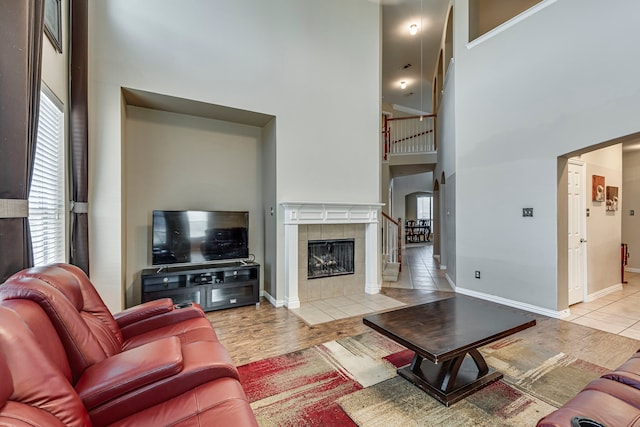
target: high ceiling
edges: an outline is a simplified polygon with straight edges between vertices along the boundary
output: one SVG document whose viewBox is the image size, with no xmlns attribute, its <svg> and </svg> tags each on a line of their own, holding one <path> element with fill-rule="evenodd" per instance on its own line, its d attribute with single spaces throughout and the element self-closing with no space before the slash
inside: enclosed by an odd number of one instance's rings
<svg viewBox="0 0 640 427">
<path fill-rule="evenodd" d="M 382 13 L 382 100 L 384 104 L 396 105 L 425 112 L 432 112 L 432 82 L 450 0 L 382 0 Z M 416 35 L 410 35 L 408 27 L 412 24 L 418 24 L 418 31 Z M 407 85 L 406 89 L 400 89 L 400 81 L 406 81 Z"/>
</svg>

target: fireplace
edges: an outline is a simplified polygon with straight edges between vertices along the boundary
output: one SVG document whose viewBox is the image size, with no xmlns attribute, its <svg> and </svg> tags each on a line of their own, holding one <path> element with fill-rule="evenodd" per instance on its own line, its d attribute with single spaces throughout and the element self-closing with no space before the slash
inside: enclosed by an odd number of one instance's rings
<svg viewBox="0 0 640 427">
<path fill-rule="evenodd" d="M 331 240 L 308 240 L 308 259 L 307 278 L 310 279 L 354 274 L 354 249 L 355 239 L 335 239 Z"/>
<path fill-rule="evenodd" d="M 280 203 L 284 211 L 284 259 L 285 263 L 284 280 L 284 301 L 273 300 L 275 306 L 283 305 L 289 308 L 300 308 L 300 301 L 312 301 L 316 299 L 350 295 L 363 291 L 370 294 L 379 293 L 381 286 L 379 266 L 378 227 L 378 216 L 382 203 L 358 203 L 286 202 Z M 308 240 L 348 239 L 355 238 L 354 260 L 355 274 L 315 279 L 307 279 L 307 268 L 304 264 L 308 258 Z M 325 281 L 328 286 L 315 286 Z"/>
</svg>

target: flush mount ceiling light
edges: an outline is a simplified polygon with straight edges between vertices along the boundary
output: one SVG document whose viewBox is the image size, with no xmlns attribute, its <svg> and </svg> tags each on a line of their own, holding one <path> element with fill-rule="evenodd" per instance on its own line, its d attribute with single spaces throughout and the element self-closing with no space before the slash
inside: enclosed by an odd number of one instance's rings
<svg viewBox="0 0 640 427">
<path fill-rule="evenodd" d="M 417 24 L 411 24 L 409 27 L 409 33 L 412 35 L 416 35 L 418 31 L 418 28 Z"/>
<path fill-rule="evenodd" d="M 401 89 L 405 89 L 407 85 L 406 81 L 401 81 L 400 83 L 400 87 Z"/>
</svg>

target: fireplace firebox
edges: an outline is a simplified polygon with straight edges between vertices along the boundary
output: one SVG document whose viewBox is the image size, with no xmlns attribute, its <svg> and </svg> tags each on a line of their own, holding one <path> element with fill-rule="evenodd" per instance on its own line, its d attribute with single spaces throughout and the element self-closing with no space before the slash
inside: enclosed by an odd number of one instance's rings
<svg viewBox="0 0 640 427">
<path fill-rule="evenodd" d="M 354 274 L 354 239 L 336 239 L 332 240 L 310 240 L 308 243 L 308 279 L 313 279 L 343 275 Z"/>
</svg>

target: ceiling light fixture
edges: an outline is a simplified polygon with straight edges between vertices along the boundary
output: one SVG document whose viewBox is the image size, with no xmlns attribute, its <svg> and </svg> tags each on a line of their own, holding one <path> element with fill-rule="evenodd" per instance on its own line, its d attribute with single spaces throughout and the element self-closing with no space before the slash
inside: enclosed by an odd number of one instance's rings
<svg viewBox="0 0 640 427">
<path fill-rule="evenodd" d="M 411 24 L 409 28 L 409 33 L 412 35 L 416 35 L 418 31 L 418 27 L 417 24 Z"/>
<path fill-rule="evenodd" d="M 407 85 L 406 81 L 401 81 L 400 83 L 400 87 L 401 89 L 405 89 Z"/>
</svg>

